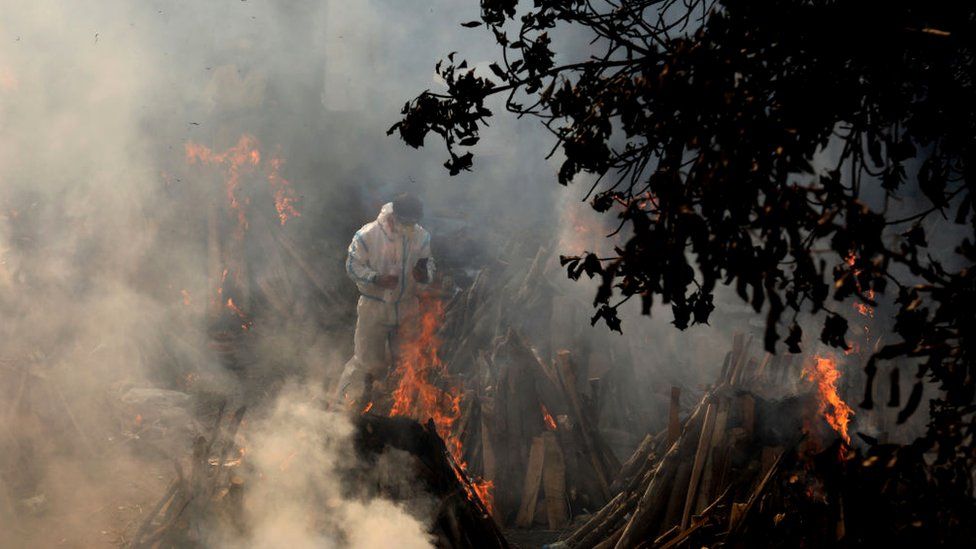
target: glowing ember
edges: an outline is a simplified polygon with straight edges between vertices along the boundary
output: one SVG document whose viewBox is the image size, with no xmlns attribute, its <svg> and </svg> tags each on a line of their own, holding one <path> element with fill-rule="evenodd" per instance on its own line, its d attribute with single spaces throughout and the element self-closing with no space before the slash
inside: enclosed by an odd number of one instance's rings
<svg viewBox="0 0 976 549">
<path fill-rule="evenodd" d="M 247 330 L 251 327 L 251 322 L 247 318 L 245 314 L 234 302 L 232 298 L 228 298 L 226 303 L 226 307 L 238 317 L 243 321 L 241 325 L 242 329 Z"/>
<path fill-rule="evenodd" d="M 467 474 L 459 433 L 454 433 L 453 428 L 460 415 L 461 389 L 457 387 L 439 388 L 432 383 L 432 379 L 447 379 L 447 372 L 438 355 L 440 343 L 437 331 L 443 320 L 444 313 L 443 304 L 437 299 L 427 299 L 421 303 L 421 314 L 416 326 L 417 334 L 400 344 L 395 373 L 398 384 L 393 393 L 393 404 L 389 416 L 407 416 L 422 422 L 432 420 L 437 432 L 445 442 L 448 451 L 460 469 L 457 474 L 461 483 L 469 488 L 469 497 L 478 498 L 490 513 L 493 505 L 491 493 L 493 482 L 471 478 Z"/>
<path fill-rule="evenodd" d="M 848 431 L 848 426 L 851 416 L 855 414 L 853 410 L 840 396 L 837 389 L 837 383 L 841 375 L 836 362 L 833 358 L 817 356 L 812 363 L 805 367 L 802 374 L 804 378 L 813 382 L 817 385 L 818 411 L 832 428 L 840 435 L 846 444 L 850 446 L 850 437 Z"/>
<path fill-rule="evenodd" d="M 856 287 L 859 292 L 863 293 L 866 298 L 874 300 L 874 290 L 870 288 L 864 290 L 857 278 L 863 270 L 855 267 L 856 259 L 854 252 L 851 252 L 846 256 L 845 261 L 852 270 Z M 863 316 L 873 318 L 874 314 L 873 308 L 866 304 L 858 302 L 854 302 L 854 308 Z"/>
<path fill-rule="evenodd" d="M 557 425 L 555 421 L 545 406 L 545 405 L 540 403 L 542 413 L 544 421 L 546 426 L 549 430 L 554 431 L 557 429 Z"/>
<path fill-rule="evenodd" d="M 365 414 L 367 413 L 373 408 L 374 404 L 372 401 L 371 401 L 366 404 L 366 405 L 361 412 L 361 414 Z"/>
</svg>

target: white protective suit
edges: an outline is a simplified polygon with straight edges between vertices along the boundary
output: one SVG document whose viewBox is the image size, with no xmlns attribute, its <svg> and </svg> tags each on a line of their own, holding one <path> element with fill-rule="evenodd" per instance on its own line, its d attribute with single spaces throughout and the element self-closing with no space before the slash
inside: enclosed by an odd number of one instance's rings
<svg viewBox="0 0 976 549">
<path fill-rule="evenodd" d="M 376 220 L 365 225 L 355 234 L 349 247 L 346 268 L 347 273 L 357 285 L 361 295 L 357 307 L 358 316 L 354 342 L 354 356 L 346 364 L 337 389 L 337 400 L 353 404 L 363 396 L 368 374 L 375 381 L 385 381 L 395 358 L 398 334 L 403 337 L 405 329 L 417 320 L 419 309 L 418 291 L 427 285 L 416 281 L 413 276 L 414 267 L 420 259 L 427 258 L 427 282 L 433 280 L 435 266 L 430 254 L 430 234 L 417 224 L 405 229 L 394 222 L 393 203 L 387 203 L 382 208 Z M 378 275 L 396 275 L 399 279 L 399 285 L 388 290 L 377 286 L 374 281 Z"/>
</svg>

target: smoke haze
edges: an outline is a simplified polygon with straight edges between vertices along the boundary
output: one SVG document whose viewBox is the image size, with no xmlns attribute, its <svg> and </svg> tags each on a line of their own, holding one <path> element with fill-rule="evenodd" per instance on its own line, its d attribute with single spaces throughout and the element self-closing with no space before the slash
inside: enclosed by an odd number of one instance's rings
<svg viewBox="0 0 976 549">
<path fill-rule="evenodd" d="M 495 57 L 490 35 L 458 26 L 478 17 L 478 3 L 443 0 L 245 1 L 0 0 L 0 329 L 0 493 L 0 546 L 87 546 L 124 543 L 173 477 L 172 459 L 185 455 L 215 400 L 253 405 L 241 435 L 251 467 L 245 540 L 215 529 L 204 534 L 212 546 L 276 547 L 428 547 L 424 512 L 340 490 L 340 463 L 352 457 L 349 421 L 323 409 L 322 402 L 351 351 L 356 289 L 342 271 L 348 239 L 398 191 L 411 190 L 423 197 L 436 252 L 447 266 L 495 262 L 505 250 L 527 267 L 541 245 L 552 255 L 547 274 L 563 298 L 586 309 L 593 285 L 566 282 L 555 258 L 598 240 L 604 228 L 580 202 L 584 187 L 559 188 L 545 155 L 552 143 L 537 122 L 497 117 L 479 145 L 474 172 L 448 178 L 438 142 L 418 153 L 385 134 L 408 97 L 439 86 L 432 69 L 435 60 L 458 48 L 476 67 Z M 652 402 L 664 405 L 671 384 L 694 388 L 714 380 L 733 329 L 750 330 L 745 312 L 718 319 L 722 330 L 672 330 L 669 311 L 657 307 L 650 322 L 629 310 L 622 337 L 593 330 L 627 348 Z M 249 135 L 261 159 L 240 169 L 240 186 L 228 191 L 230 161 L 186 161 L 188 145 L 218 155 L 234 150 Z M 272 174 L 287 181 L 298 215 L 280 223 Z M 229 356 L 219 339 L 230 332 L 248 341 L 248 358 Z M 247 228 L 227 201 L 239 199 Z M 568 36 L 567 47 L 585 47 L 585 38 Z M 647 417 L 647 426 L 663 424 L 664 417 Z"/>
</svg>

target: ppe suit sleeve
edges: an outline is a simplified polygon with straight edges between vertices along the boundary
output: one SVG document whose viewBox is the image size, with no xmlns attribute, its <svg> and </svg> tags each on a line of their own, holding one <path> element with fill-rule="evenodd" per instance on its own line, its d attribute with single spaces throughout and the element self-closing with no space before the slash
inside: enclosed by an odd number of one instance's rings
<svg viewBox="0 0 976 549">
<path fill-rule="evenodd" d="M 375 279 L 377 275 L 376 271 L 370 267 L 370 263 L 369 250 L 361 234 L 357 232 L 349 246 L 346 264 L 346 270 L 349 277 L 358 285 L 363 285 L 372 283 Z"/>
<path fill-rule="evenodd" d="M 427 269 L 427 285 L 433 281 L 436 270 L 435 261 L 431 255 L 430 242 L 431 238 L 429 233 L 425 231 L 422 242 L 419 257 L 427 259 L 426 265 Z"/>
</svg>

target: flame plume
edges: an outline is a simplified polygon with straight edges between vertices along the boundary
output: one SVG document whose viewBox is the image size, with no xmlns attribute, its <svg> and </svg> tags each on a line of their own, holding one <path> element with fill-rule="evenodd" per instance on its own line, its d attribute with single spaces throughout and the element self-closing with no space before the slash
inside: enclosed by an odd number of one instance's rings
<svg viewBox="0 0 976 549">
<path fill-rule="evenodd" d="M 424 299 L 421 304 L 421 312 L 414 336 L 406 338 L 399 346 L 395 373 L 397 386 L 393 393 L 393 404 L 389 416 L 407 416 L 422 422 L 432 420 L 438 434 L 445 442 L 448 451 L 460 469 L 456 472 L 462 485 L 469 487 L 469 496 L 480 500 L 490 513 L 493 508 L 492 492 L 493 482 L 467 476 L 460 433 L 455 433 L 453 428 L 460 415 L 461 389 L 456 386 L 449 386 L 443 389 L 434 385 L 432 379 L 448 380 L 446 368 L 439 358 L 440 339 L 437 332 L 443 320 L 444 310 L 442 302 L 436 299 Z"/>
<path fill-rule="evenodd" d="M 840 435 L 845 443 L 849 446 L 851 441 L 848 430 L 850 418 L 854 415 L 854 411 L 840 396 L 837 389 L 837 383 L 841 376 L 836 360 L 830 357 L 816 356 L 811 364 L 805 367 L 802 374 L 803 378 L 815 383 L 817 388 L 818 404 L 818 411 L 832 428 Z"/>
<path fill-rule="evenodd" d="M 240 137 L 236 145 L 222 152 L 216 152 L 205 146 L 191 142 L 185 144 L 185 154 L 188 163 L 222 167 L 225 177 L 225 192 L 229 207 L 238 220 L 238 236 L 241 237 L 248 230 L 248 222 L 245 209 L 250 203 L 248 198 L 239 196 L 242 175 L 255 173 L 262 162 L 262 157 L 257 139 L 248 133 Z M 297 198 L 288 180 L 280 174 L 284 161 L 280 155 L 273 155 L 264 165 L 265 175 L 270 187 L 279 220 L 282 226 L 291 218 L 301 216 L 296 208 Z"/>
</svg>

